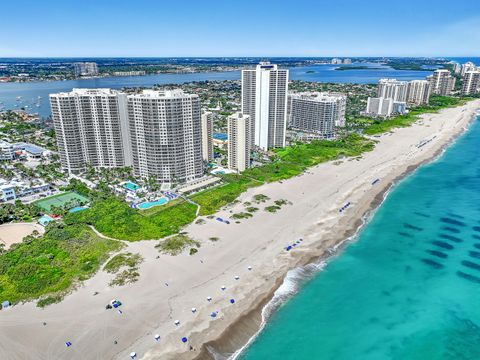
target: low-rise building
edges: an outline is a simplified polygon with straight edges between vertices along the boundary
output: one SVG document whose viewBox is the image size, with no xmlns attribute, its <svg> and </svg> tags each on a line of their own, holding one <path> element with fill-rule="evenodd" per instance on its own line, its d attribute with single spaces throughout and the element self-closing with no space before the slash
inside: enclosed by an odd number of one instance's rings
<svg viewBox="0 0 480 360">
<path fill-rule="evenodd" d="M 14 156 L 14 150 L 13 145 L 5 141 L 0 140 L 0 161 L 8 161 L 13 160 Z"/>
</svg>

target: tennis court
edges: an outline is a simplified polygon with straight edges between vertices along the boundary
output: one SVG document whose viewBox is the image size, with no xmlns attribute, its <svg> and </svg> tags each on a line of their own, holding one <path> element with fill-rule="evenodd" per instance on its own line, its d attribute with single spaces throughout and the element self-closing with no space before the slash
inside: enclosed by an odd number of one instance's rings
<svg viewBox="0 0 480 360">
<path fill-rule="evenodd" d="M 71 207 L 76 207 L 79 203 L 85 203 L 89 201 L 87 198 L 74 192 L 68 192 L 60 194 L 56 195 L 43 199 L 36 201 L 35 204 L 47 212 L 50 212 L 52 207 L 62 207 L 69 202 L 73 200 L 77 203 Z"/>
</svg>

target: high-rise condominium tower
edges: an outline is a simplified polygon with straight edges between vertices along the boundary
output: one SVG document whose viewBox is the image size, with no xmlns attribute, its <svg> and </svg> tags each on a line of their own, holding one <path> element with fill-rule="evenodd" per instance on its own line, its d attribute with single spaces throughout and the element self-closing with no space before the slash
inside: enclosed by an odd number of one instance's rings
<svg viewBox="0 0 480 360">
<path fill-rule="evenodd" d="M 302 93 L 290 94 L 288 97 L 288 117 L 289 125 L 294 129 L 318 134 L 326 138 L 330 138 L 334 136 L 335 132 L 335 126 L 343 126 L 345 122 L 346 96 L 342 94 L 335 94 L 312 92 Z"/>
<path fill-rule="evenodd" d="M 145 178 L 153 178 L 162 183 L 173 183 L 186 182 L 199 178 L 203 175 L 201 116 L 200 102 L 197 95 L 186 94 L 181 90 L 172 90 L 164 91 L 144 90 L 141 94 L 127 95 L 129 128 L 131 139 L 134 171 L 136 175 Z"/>
<path fill-rule="evenodd" d="M 430 95 L 430 85 L 429 81 L 425 80 L 413 80 L 408 83 L 407 99 L 407 103 L 411 105 L 417 105 L 428 104 Z"/>
<path fill-rule="evenodd" d="M 393 99 L 394 102 L 406 102 L 407 94 L 407 89 L 408 83 L 405 81 L 399 81 L 395 79 L 380 79 L 378 83 L 377 92 L 377 97 L 381 97 L 386 98 Z"/>
<path fill-rule="evenodd" d="M 131 165 L 131 153 L 128 138 L 128 131 L 125 107 L 125 95 L 110 89 L 72 89 L 74 91 L 49 95 L 52 111 L 52 115 L 62 167 L 73 173 L 81 172 L 89 165 L 95 167 L 119 167 Z"/>
<path fill-rule="evenodd" d="M 433 75 L 428 76 L 427 79 L 430 83 L 431 92 L 434 94 L 446 96 L 451 94 L 455 86 L 455 77 L 452 76 L 449 70 L 445 69 L 438 69 L 434 71 Z"/>
<path fill-rule="evenodd" d="M 250 116 L 238 112 L 228 117 L 228 168 L 239 172 L 243 171 L 250 166 L 250 138 L 251 140 L 250 131 L 251 128 L 250 123 Z"/>
<path fill-rule="evenodd" d="M 203 160 L 207 162 L 212 162 L 214 157 L 213 150 L 213 114 L 210 112 L 204 112 L 201 119 L 202 127 L 202 150 Z"/>
<path fill-rule="evenodd" d="M 242 113 L 250 116 L 251 120 L 251 144 L 265 150 L 272 148 L 285 146 L 287 107 L 288 75 L 288 70 L 280 69 L 275 65 L 268 62 L 263 62 L 256 66 L 256 70 L 242 70 Z"/>
<path fill-rule="evenodd" d="M 472 95 L 478 93 L 480 89 L 480 70 L 475 70 L 477 71 L 468 71 L 464 74 L 463 78 L 462 93 L 464 95 Z"/>
<path fill-rule="evenodd" d="M 467 63 L 462 64 L 461 68 L 461 72 L 460 73 L 462 77 L 465 76 L 466 72 L 472 71 L 476 71 L 477 69 L 476 65 L 474 63 L 470 62 L 465 62 Z"/>
<path fill-rule="evenodd" d="M 93 62 L 78 62 L 73 64 L 74 68 L 74 72 L 76 77 L 83 76 L 93 76 L 98 75 L 98 68 L 97 63 Z"/>
</svg>

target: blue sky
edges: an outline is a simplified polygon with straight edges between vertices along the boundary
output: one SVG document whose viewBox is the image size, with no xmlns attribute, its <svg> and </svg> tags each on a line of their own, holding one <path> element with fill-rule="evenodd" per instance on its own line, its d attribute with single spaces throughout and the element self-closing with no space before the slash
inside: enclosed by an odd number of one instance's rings
<svg viewBox="0 0 480 360">
<path fill-rule="evenodd" d="M 262 0 L 196 0 L 128 0 L 2 0 L 0 8 L 0 57 L 103 56 L 331 56 L 480 56 L 480 8 L 478 0 L 404 0 L 392 2 L 385 0 L 316 0 Z"/>
</svg>

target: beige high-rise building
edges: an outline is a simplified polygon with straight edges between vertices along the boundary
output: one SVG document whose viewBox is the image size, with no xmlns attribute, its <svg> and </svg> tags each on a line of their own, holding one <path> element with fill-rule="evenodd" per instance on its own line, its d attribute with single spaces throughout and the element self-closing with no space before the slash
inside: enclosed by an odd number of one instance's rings
<svg viewBox="0 0 480 360">
<path fill-rule="evenodd" d="M 444 96 L 447 96 L 451 94 L 455 87 L 455 77 L 452 76 L 449 70 L 445 69 L 438 69 L 433 72 L 434 73 L 426 78 L 430 83 L 431 93 Z"/>
<path fill-rule="evenodd" d="M 289 126 L 296 130 L 315 133 L 325 138 L 330 138 L 335 136 L 335 126 L 344 126 L 345 122 L 346 100 L 346 95 L 333 93 L 305 92 L 303 93 L 295 93 L 289 94 L 288 101 L 288 116 Z"/>
<path fill-rule="evenodd" d="M 421 105 L 429 103 L 430 91 L 430 82 L 426 80 L 413 80 L 408 83 L 407 98 L 407 103 L 410 105 Z"/>
<path fill-rule="evenodd" d="M 278 69 L 277 65 L 271 64 L 268 62 L 262 62 L 253 70 L 242 70 L 242 113 L 250 116 L 251 122 L 251 144 L 263 150 L 267 150 L 272 148 L 285 146 L 287 114 L 288 69 Z"/>
<path fill-rule="evenodd" d="M 108 168 L 128 166 L 132 165 L 125 102 L 125 94 L 109 89 L 74 89 L 70 92 L 50 94 L 50 100 L 52 112 L 52 116 L 62 167 L 70 173 L 78 173 L 84 171 L 89 166 L 99 168 L 104 167 Z"/>
<path fill-rule="evenodd" d="M 480 71 L 476 70 L 478 71 L 468 71 L 464 74 L 463 78 L 462 91 L 462 95 L 472 95 L 478 93 L 480 89 Z"/>
<path fill-rule="evenodd" d="M 382 98 L 384 97 L 377 98 L 369 97 L 367 103 L 366 114 L 373 116 L 388 117 L 392 115 L 394 111 L 394 102 L 392 98 Z"/>
<path fill-rule="evenodd" d="M 187 94 L 178 89 L 161 91 L 145 90 L 141 93 L 127 96 L 129 129 L 132 148 L 133 166 L 135 175 L 144 178 L 154 178 L 160 183 L 182 183 L 192 181 L 203 176 L 204 170 L 202 150 L 201 116 L 200 101 L 198 95 Z"/>
<path fill-rule="evenodd" d="M 470 62 L 467 62 L 463 64 L 462 63 L 460 75 L 463 77 L 468 72 L 472 71 L 476 71 L 477 69 L 476 65 L 474 63 Z"/>
<path fill-rule="evenodd" d="M 93 62 L 78 62 L 73 64 L 74 69 L 74 73 L 76 77 L 85 76 L 93 76 L 98 75 L 98 68 L 97 63 Z"/>
<path fill-rule="evenodd" d="M 377 98 L 386 98 L 393 99 L 394 102 L 405 102 L 407 97 L 407 91 L 408 83 L 405 81 L 399 81 L 395 79 L 380 79 L 378 83 L 377 92 Z"/>
<path fill-rule="evenodd" d="M 251 148 L 250 144 L 251 138 L 250 133 L 251 125 L 250 123 L 251 119 L 249 115 L 238 112 L 228 117 L 228 168 L 236 171 L 241 172 L 250 166 L 250 154 Z"/>
<path fill-rule="evenodd" d="M 207 162 L 211 162 L 214 158 L 213 149 L 213 116 L 212 112 L 204 112 L 201 117 L 202 127 L 202 152 L 203 160 Z"/>
</svg>

